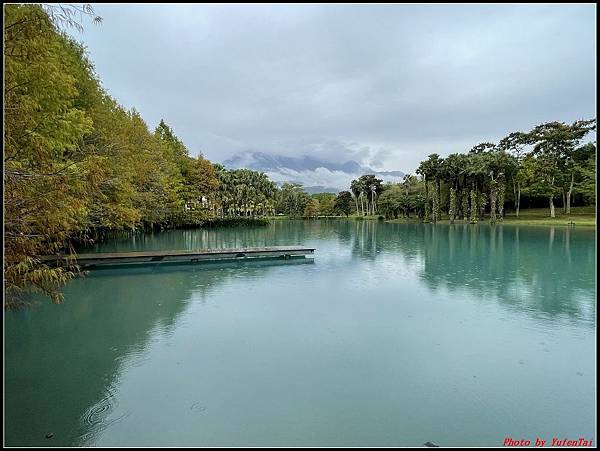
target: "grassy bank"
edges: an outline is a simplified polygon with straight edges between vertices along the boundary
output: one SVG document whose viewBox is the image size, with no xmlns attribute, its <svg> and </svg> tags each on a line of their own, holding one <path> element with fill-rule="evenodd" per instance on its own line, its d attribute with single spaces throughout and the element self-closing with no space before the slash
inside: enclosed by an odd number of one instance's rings
<svg viewBox="0 0 600 451">
<path fill-rule="evenodd" d="M 595 227 L 596 223 L 595 212 L 595 207 L 573 207 L 569 215 L 563 214 L 562 209 L 557 208 L 555 218 L 549 218 L 549 209 L 530 209 L 522 210 L 518 218 L 514 212 L 507 214 L 503 221 L 506 224 L 535 225 L 560 225 L 565 226 L 574 224 L 576 226 Z"/>
<path fill-rule="evenodd" d="M 384 217 L 380 215 L 361 216 L 353 215 L 346 216 L 344 215 L 320 215 L 317 217 L 301 217 L 291 218 L 287 215 L 279 215 L 275 216 L 269 216 L 265 218 L 271 221 L 276 220 L 301 219 L 311 219 L 315 220 L 332 219 L 339 219 L 362 220 L 377 220 L 384 219 Z"/>
<path fill-rule="evenodd" d="M 545 208 L 525 209 L 520 211 L 519 218 L 513 211 L 506 214 L 503 220 L 498 222 L 498 224 L 512 225 L 565 226 L 596 227 L 595 207 L 591 207 L 573 207 L 569 215 L 563 214 L 561 209 L 557 208 L 555 218 L 550 218 L 549 209 Z M 417 217 L 411 218 L 401 218 L 385 221 L 391 223 L 412 223 L 421 222 Z M 437 223 L 448 224 L 449 220 L 447 216 L 443 216 L 442 220 Z M 478 223 L 490 223 L 489 216 L 482 220 Z M 454 223 L 463 224 L 464 220 L 458 220 Z"/>
<path fill-rule="evenodd" d="M 326 215 L 328 216 L 322 215 L 324 216 L 312 217 L 304 217 L 299 219 L 311 219 L 316 220 L 333 219 L 340 220 L 338 219 L 353 220 L 357 220 L 361 221 L 366 220 L 383 220 L 386 218 L 381 215 L 375 215 L 363 216 L 351 215 L 347 216 L 343 215 Z"/>
</svg>

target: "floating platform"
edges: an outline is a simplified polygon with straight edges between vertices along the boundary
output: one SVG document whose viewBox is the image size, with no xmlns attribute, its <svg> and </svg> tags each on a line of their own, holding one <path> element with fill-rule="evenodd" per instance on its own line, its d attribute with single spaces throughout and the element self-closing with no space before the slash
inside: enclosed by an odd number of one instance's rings
<svg viewBox="0 0 600 451">
<path fill-rule="evenodd" d="M 274 246 L 272 247 L 248 248 L 233 248 L 186 250 L 126 252 L 110 253 L 91 253 L 77 254 L 74 263 L 83 268 L 89 268 L 105 266 L 109 266 L 170 263 L 192 263 L 214 261 L 241 260 L 274 258 L 285 259 L 310 256 L 314 254 L 315 249 L 301 246 Z M 64 266 L 67 262 L 67 256 L 44 256 L 40 259 L 47 264 L 58 266 Z"/>
</svg>

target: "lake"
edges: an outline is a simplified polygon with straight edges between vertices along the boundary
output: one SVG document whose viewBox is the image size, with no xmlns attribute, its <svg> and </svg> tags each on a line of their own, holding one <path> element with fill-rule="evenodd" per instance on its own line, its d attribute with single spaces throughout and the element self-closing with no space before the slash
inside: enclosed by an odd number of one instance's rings
<svg viewBox="0 0 600 451">
<path fill-rule="evenodd" d="M 94 270 L 64 287 L 65 301 L 59 306 L 40 296 L 33 308 L 5 312 L 5 445 L 184 446 L 420 446 L 428 440 L 443 446 L 501 445 L 506 437 L 518 439 L 595 438 L 595 229 L 475 225 L 394 224 L 353 220 L 279 221 L 262 228 L 176 230 L 108 241 L 93 248 L 99 251 L 119 251 L 286 245 L 315 246 L 314 260 L 213 263 Z"/>
</svg>

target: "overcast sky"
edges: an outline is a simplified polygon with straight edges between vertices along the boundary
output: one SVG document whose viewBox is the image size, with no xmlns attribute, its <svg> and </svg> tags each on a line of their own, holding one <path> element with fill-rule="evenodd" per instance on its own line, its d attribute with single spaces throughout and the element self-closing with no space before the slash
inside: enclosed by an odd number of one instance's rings
<svg viewBox="0 0 600 451">
<path fill-rule="evenodd" d="M 72 32 L 85 43 L 106 90 L 127 108 L 135 107 L 152 128 L 164 117 L 193 153 L 201 152 L 211 160 L 222 161 L 239 152 L 250 150 L 292 156 L 306 154 L 327 160 L 343 161 L 352 159 L 377 169 L 413 171 L 420 160 L 434 152 L 444 155 L 466 150 L 480 141 L 494 141 L 517 129 L 525 131 L 538 123 L 551 120 L 568 121 L 596 116 L 595 5 L 478 5 L 285 5 L 271 6 L 219 5 L 97 5 L 93 7 L 104 20 L 100 26 L 87 22 L 83 33 Z"/>
</svg>

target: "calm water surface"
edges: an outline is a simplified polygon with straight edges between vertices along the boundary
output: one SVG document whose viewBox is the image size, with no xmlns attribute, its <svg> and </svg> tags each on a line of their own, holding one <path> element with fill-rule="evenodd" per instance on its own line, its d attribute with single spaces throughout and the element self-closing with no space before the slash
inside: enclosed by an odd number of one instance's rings
<svg viewBox="0 0 600 451">
<path fill-rule="evenodd" d="M 384 224 L 371 221 L 277 221 L 267 228 L 172 231 L 104 243 L 96 250 L 113 251 L 235 247 L 294 244 L 316 246 L 314 262 L 259 262 L 146 267 L 96 270 L 66 286 L 64 303 L 57 306 L 44 299 L 31 309 L 5 313 L 5 429 L 7 445 L 205 445 L 383 445 L 421 445 L 427 440 L 443 445 L 500 445 L 505 438 L 595 438 L 595 231 L 542 227 Z"/>
</svg>

